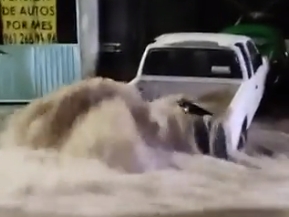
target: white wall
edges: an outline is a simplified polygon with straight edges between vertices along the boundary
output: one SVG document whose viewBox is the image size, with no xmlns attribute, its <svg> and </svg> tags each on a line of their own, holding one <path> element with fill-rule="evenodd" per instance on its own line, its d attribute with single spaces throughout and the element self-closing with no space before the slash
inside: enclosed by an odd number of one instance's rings
<svg viewBox="0 0 289 217">
<path fill-rule="evenodd" d="M 82 71 L 84 77 L 92 76 L 98 59 L 99 45 L 99 36 L 98 13 L 98 0 L 78 0 L 78 22 L 79 26 L 78 31 L 78 37 L 81 49 L 81 53 Z"/>
</svg>

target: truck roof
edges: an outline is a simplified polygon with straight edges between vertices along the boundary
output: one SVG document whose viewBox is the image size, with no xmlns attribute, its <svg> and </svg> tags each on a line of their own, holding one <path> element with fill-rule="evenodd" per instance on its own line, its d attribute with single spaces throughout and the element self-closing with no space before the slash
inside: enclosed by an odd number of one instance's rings
<svg viewBox="0 0 289 217">
<path fill-rule="evenodd" d="M 246 36 L 230 34 L 222 33 L 203 33 L 197 32 L 199 33 L 193 32 L 195 33 L 170 33 L 161 35 L 155 38 L 155 42 L 153 44 L 157 46 L 171 46 L 179 44 L 183 44 L 183 46 L 189 46 L 189 44 L 194 44 L 194 42 L 199 42 L 203 44 L 203 45 L 212 46 L 217 46 L 226 47 L 230 47 L 234 45 L 235 43 L 239 42 L 243 43 L 249 40 L 250 38 Z"/>
</svg>

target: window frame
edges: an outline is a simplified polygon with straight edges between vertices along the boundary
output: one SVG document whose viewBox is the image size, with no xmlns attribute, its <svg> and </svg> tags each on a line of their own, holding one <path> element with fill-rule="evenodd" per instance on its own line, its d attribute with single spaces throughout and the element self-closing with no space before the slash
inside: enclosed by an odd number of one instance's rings
<svg viewBox="0 0 289 217">
<path fill-rule="evenodd" d="M 251 67 L 251 59 L 247 52 L 245 47 L 243 43 L 239 42 L 234 45 L 237 47 L 238 47 L 244 58 L 245 64 L 245 66 L 247 70 L 247 74 L 249 79 L 253 76 L 253 71 Z"/>
<path fill-rule="evenodd" d="M 257 48 L 254 43 L 250 40 L 249 39 L 246 43 L 247 48 L 249 53 L 252 65 L 253 71 L 255 73 L 256 73 L 258 69 L 262 64 L 257 61 L 257 57 L 259 54 L 259 52 Z"/>
</svg>

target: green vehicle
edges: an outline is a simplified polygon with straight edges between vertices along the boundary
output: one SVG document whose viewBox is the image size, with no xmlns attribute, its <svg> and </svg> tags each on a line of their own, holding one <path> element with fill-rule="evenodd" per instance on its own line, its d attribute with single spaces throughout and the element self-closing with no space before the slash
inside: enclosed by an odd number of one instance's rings
<svg viewBox="0 0 289 217">
<path fill-rule="evenodd" d="M 289 68 L 288 54 L 286 48 L 285 39 L 281 32 L 274 21 L 274 17 L 266 12 L 272 4 L 277 1 L 271 2 L 270 1 L 271 5 L 265 5 L 264 9 L 260 12 L 251 12 L 248 8 L 236 1 L 229 1 L 240 9 L 245 15 L 241 16 L 235 24 L 231 26 L 227 27 L 220 32 L 224 33 L 228 33 L 232 34 L 245 35 L 250 37 L 253 39 L 261 54 L 268 57 L 270 61 L 270 71 L 268 75 L 267 82 L 270 86 L 278 82 L 281 78 L 283 79 L 288 77 L 287 72 Z"/>
</svg>

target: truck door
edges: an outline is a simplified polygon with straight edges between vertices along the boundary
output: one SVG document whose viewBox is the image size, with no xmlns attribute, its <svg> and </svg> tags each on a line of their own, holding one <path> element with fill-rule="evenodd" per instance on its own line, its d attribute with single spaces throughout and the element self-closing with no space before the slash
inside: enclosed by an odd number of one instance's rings
<svg viewBox="0 0 289 217">
<path fill-rule="evenodd" d="M 255 105 L 259 105 L 260 102 L 262 98 L 264 90 L 264 84 L 266 76 L 265 69 L 266 66 L 262 64 L 262 58 L 260 58 L 260 54 L 256 47 L 252 41 L 248 41 L 246 44 L 251 62 L 252 66 L 253 75 L 255 82 L 255 98 L 256 102 Z"/>
<path fill-rule="evenodd" d="M 246 48 L 244 44 L 242 43 L 236 43 L 235 46 L 237 46 L 240 50 L 244 59 L 245 63 L 246 72 L 247 72 L 246 78 L 244 78 L 244 82 L 243 84 L 245 87 L 244 91 L 243 89 L 244 94 L 244 98 L 248 100 L 245 101 L 246 104 L 247 114 L 247 120 L 248 126 L 249 126 L 253 118 L 253 114 L 255 114 L 255 109 L 253 105 L 255 104 L 256 96 L 257 93 L 256 88 L 256 83 L 252 67 L 250 57 Z"/>
</svg>

